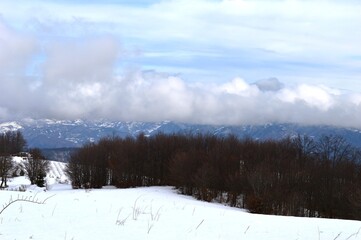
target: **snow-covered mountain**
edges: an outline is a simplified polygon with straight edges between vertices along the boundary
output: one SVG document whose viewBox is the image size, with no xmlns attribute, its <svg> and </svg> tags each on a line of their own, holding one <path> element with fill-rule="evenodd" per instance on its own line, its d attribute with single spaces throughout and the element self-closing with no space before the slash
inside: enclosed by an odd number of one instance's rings
<svg viewBox="0 0 361 240">
<path fill-rule="evenodd" d="M 0 121 L 0 133 L 8 131 L 14 131 L 21 130 L 22 128 L 22 126 L 18 123 L 14 121 L 12 122 L 5 122 L 1 123 Z"/>
<path fill-rule="evenodd" d="M 79 147 L 88 142 L 93 142 L 107 136 L 118 136 L 122 137 L 131 136 L 136 136 L 141 133 L 150 136 L 157 134 L 161 132 L 166 134 L 177 133 L 196 133 L 211 134 L 219 136 L 225 136 L 232 134 L 241 138 L 246 136 L 258 139 L 279 139 L 288 136 L 295 136 L 298 134 L 306 134 L 310 136 L 317 137 L 330 134 L 343 136 L 351 143 L 356 146 L 361 147 L 361 131 L 357 129 L 351 129 L 326 126 L 305 126 L 294 124 L 274 124 L 258 125 L 230 126 L 190 124 L 180 123 L 169 121 L 157 122 L 153 123 L 147 122 L 130 122 L 108 121 L 86 121 L 84 120 L 64 121 L 44 119 L 39 120 L 27 119 L 25 120 L 0 123 L 0 132 L 16 130 L 21 130 L 27 142 L 29 147 L 50 148 L 74 148 Z"/>
</svg>

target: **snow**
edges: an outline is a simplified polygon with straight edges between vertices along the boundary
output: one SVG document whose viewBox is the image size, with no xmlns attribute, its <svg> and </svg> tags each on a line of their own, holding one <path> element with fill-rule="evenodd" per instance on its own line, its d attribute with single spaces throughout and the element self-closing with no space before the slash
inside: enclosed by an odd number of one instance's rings
<svg viewBox="0 0 361 240">
<path fill-rule="evenodd" d="M 16 156 L 14 157 L 12 157 L 12 161 L 17 164 L 22 164 L 24 162 L 24 158 Z"/>
<path fill-rule="evenodd" d="M 51 163 L 51 169 L 47 181 L 51 187 L 49 191 L 29 185 L 27 178 L 21 177 L 15 178 L 9 183 L 10 187 L 17 186 L 22 184 L 27 186 L 27 190 L 23 192 L 15 191 L 0 191 L 0 205 L 7 203 L 11 199 L 26 197 L 36 198 L 40 201 L 49 198 L 44 204 L 34 204 L 26 202 L 15 202 L 0 215 L 0 240 L 22 239 L 51 240 L 64 240 L 135 239 L 153 239 L 157 240 L 182 239 L 240 239 L 253 240 L 268 239 L 272 240 L 309 239 L 329 239 L 348 240 L 361 239 L 361 222 L 344 220 L 274 216 L 251 214 L 241 209 L 227 207 L 220 204 L 202 202 L 196 200 L 191 197 L 178 194 L 172 187 L 149 187 L 126 189 L 116 189 L 110 186 L 95 190 L 72 190 L 70 184 L 60 184 L 58 179 L 64 178 L 61 163 Z"/>
<path fill-rule="evenodd" d="M 52 161 L 48 161 L 50 162 L 49 167 L 50 170 L 49 171 L 47 174 L 47 184 L 50 185 L 54 184 L 55 183 L 67 183 L 68 181 L 68 179 L 65 173 L 64 172 L 66 164 L 62 162 Z"/>
<path fill-rule="evenodd" d="M 16 122 L 6 122 L 4 123 L 0 123 L 0 133 L 2 133 L 10 131 L 16 131 L 22 129 L 23 127 Z"/>
</svg>

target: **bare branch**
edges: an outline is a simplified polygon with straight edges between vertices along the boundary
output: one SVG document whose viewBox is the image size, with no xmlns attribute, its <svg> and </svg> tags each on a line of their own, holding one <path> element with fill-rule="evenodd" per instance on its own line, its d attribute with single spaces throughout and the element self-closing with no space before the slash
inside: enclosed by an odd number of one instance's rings
<svg viewBox="0 0 361 240">
<path fill-rule="evenodd" d="M 13 201 L 12 196 L 10 199 L 8 203 L 4 204 L 0 212 L 0 216 L 8 207 L 17 202 L 26 202 L 36 204 L 45 204 L 46 201 L 52 197 L 56 195 L 55 194 L 48 197 L 43 200 L 35 199 L 36 195 L 28 197 L 23 197 L 25 196 L 20 197 L 19 194 L 16 200 L 15 198 Z"/>
</svg>

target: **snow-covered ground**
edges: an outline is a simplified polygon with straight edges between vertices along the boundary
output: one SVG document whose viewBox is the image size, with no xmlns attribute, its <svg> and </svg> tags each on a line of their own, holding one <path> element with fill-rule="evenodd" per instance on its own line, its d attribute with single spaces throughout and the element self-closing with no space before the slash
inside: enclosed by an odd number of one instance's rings
<svg viewBox="0 0 361 240">
<path fill-rule="evenodd" d="M 56 183 L 68 183 L 68 179 L 64 171 L 65 169 L 66 164 L 62 162 L 54 161 L 49 161 L 49 170 L 47 174 L 46 181 L 48 186 L 48 190 Z M 24 176 L 22 177 L 18 177 L 14 179 L 9 179 L 8 186 L 9 184 L 8 190 L 21 190 L 25 188 L 30 188 L 28 187 L 34 188 L 34 186 L 30 186 L 30 181 Z M 24 164 L 25 160 L 21 157 L 13 157 L 13 162 L 20 168 L 24 169 Z"/>
<path fill-rule="evenodd" d="M 50 161 L 49 167 L 49 171 L 47 174 L 47 181 L 49 184 L 60 183 L 67 183 L 68 179 L 65 173 L 64 172 L 66 164 L 62 162 L 54 161 Z"/>
<path fill-rule="evenodd" d="M 243 210 L 195 200 L 191 197 L 180 195 L 171 187 L 156 187 L 125 189 L 115 189 L 110 187 L 97 190 L 72 190 L 70 185 L 58 183 L 54 180 L 49 191 L 44 191 L 30 186 L 26 192 L 10 191 L 0 191 L 0 206 L 10 200 L 25 197 L 34 197 L 40 201 L 50 198 L 42 205 L 23 202 L 17 202 L 9 206 L 0 216 L 0 240 L 24 239 L 49 240 L 69 240 L 148 239 L 162 240 L 177 239 L 244 239 L 249 240 L 253 239 L 262 240 L 266 239 L 279 240 L 313 239 L 318 240 L 348 240 L 361 239 L 361 222 L 354 221 L 273 216 L 250 214 Z M 10 182 L 10 187 L 21 184 L 28 185 L 24 177 L 19 177 Z M 52 176 L 59 179 L 63 178 L 61 170 L 55 171 Z"/>
</svg>

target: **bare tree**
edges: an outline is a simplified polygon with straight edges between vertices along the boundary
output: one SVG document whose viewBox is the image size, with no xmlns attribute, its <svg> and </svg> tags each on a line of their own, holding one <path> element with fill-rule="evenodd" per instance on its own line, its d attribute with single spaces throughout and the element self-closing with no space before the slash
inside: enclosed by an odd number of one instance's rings
<svg viewBox="0 0 361 240">
<path fill-rule="evenodd" d="M 40 150 L 41 149 L 35 148 L 34 149 L 30 149 L 29 154 L 30 152 L 31 157 L 28 158 L 24 164 L 26 172 L 26 174 L 32 184 L 35 184 L 37 180 L 42 181 L 44 177 L 45 177 L 49 167 L 49 161 L 45 160 L 45 158 L 42 154 Z M 39 183 L 41 182 L 38 183 L 41 185 L 43 185 Z"/>
<path fill-rule="evenodd" d="M 19 131 L 14 132 L 10 131 L 0 134 L 0 154 L 10 155 L 12 154 L 21 152 L 26 145 L 26 142 L 21 132 Z"/>
<path fill-rule="evenodd" d="M 101 140 L 97 143 L 87 144 L 74 153 L 67 167 L 67 172 L 74 188 L 88 187 L 97 188 L 110 183 L 118 187 L 128 187 L 158 185 L 172 185 L 179 189 L 181 193 L 192 195 L 204 200 L 226 201 L 232 205 L 247 207 L 251 212 L 314 217 L 316 216 L 355 219 L 361 219 L 361 209 L 359 204 L 361 197 L 361 156 L 359 151 L 346 142 L 343 138 L 336 136 L 324 136 L 318 140 L 307 136 L 301 136 L 279 140 L 253 140 L 249 138 L 240 140 L 235 137 L 217 137 L 209 135 L 169 135 L 161 134 L 151 137 L 147 137 L 143 134 L 135 138 L 107 138 Z"/>
<path fill-rule="evenodd" d="M 7 185 L 7 179 L 10 174 L 10 170 L 11 171 L 13 167 L 13 163 L 11 157 L 5 156 L 0 156 L 0 173 L 1 181 L 0 188 L 6 187 Z"/>
<path fill-rule="evenodd" d="M 26 144 L 26 143 L 20 131 L 15 132 L 7 131 L 9 132 L 1 133 L 0 136 L 0 173 L 1 181 L 0 188 L 5 187 L 7 183 L 7 179 L 13 167 L 13 164 L 11 155 L 18 152 L 22 151 L 22 150 Z"/>
</svg>

